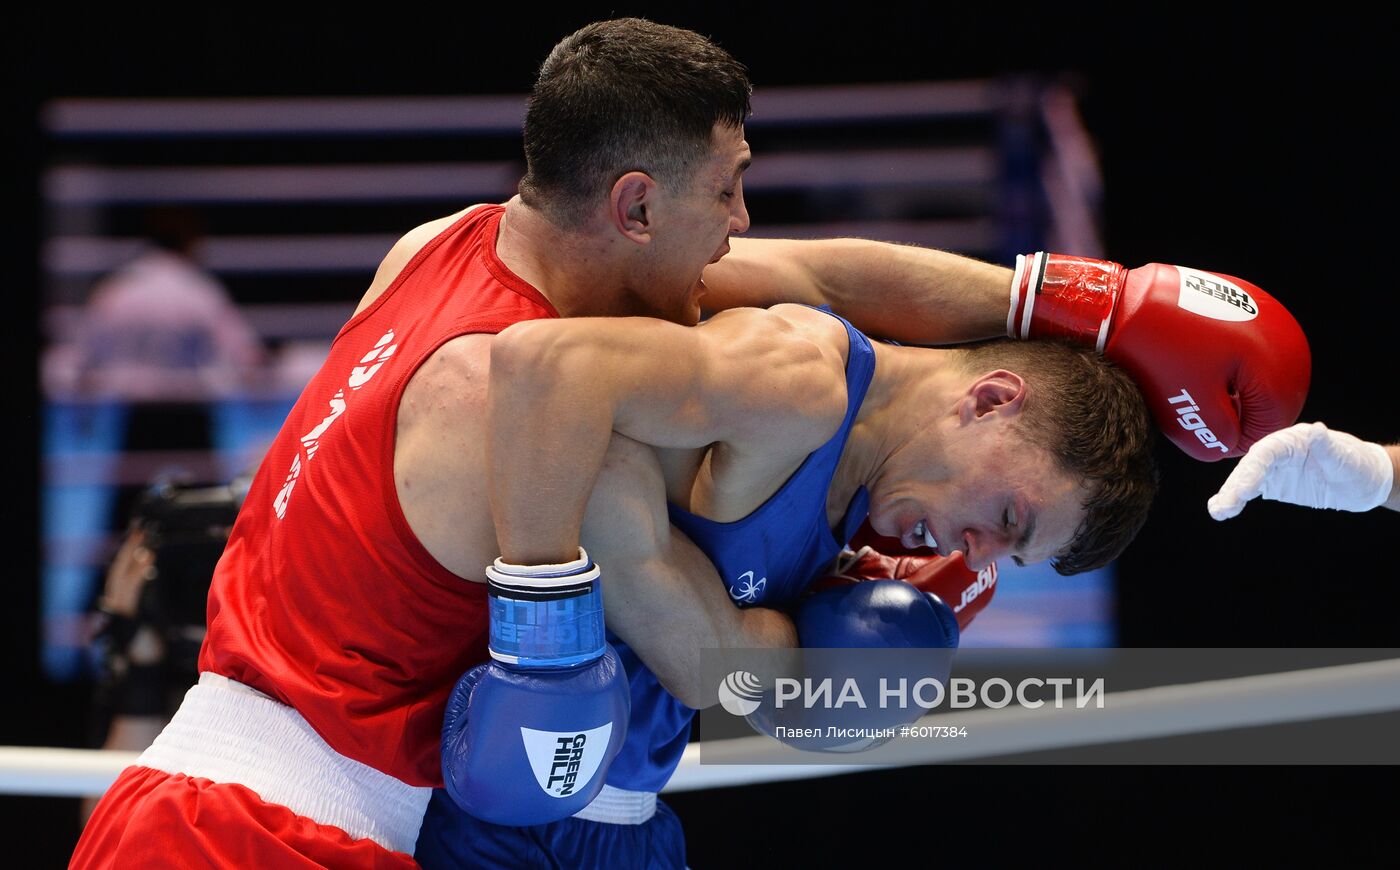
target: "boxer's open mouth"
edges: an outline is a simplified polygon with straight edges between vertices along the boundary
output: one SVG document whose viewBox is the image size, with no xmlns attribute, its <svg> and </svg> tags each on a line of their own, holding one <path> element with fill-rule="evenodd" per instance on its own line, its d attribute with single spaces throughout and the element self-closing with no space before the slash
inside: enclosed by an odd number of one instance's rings
<svg viewBox="0 0 1400 870">
<path fill-rule="evenodd" d="M 938 542 L 929 527 L 926 519 L 919 521 L 916 525 L 914 531 L 916 539 L 921 541 L 922 545 L 930 548 L 936 550 L 938 549 Z"/>
</svg>

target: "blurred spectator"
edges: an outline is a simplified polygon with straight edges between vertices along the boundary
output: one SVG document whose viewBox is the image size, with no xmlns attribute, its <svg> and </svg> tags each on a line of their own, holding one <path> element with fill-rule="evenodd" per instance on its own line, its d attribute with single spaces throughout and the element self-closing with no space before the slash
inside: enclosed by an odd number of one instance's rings
<svg viewBox="0 0 1400 870">
<path fill-rule="evenodd" d="M 276 415 L 245 395 L 264 355 L 259 339 L 222 285 L 196 263 L 204 229 L 199 214 L 190 208 L 159 207 L 145 212 L 143 230 L 148 243 L 140 254 L 96 283 L 89 298 L 46 354 L 42 367 L 45 390 L 43 445 L 46 472 L 43 501 L 45 559 L 42 600 L 45 670 L 56 679 L 79 677 L 85 662 L 84 612 L 99 579 L 91 555 L 129 503 L 131 471 L 122 468 L 133 456 L 145 456 L 138 480 L 150 479 L 149 465 L 179 468 L 207 482 L 225 480 L 249 461 L 244 452 L 266 427 L 264 418 Z"/>
<path fill-rule="evenodd" d="M 151 247 L 95 284 L 73 336 L 50 350 L 43 369 L 49 394 L 112 398 L 131 402 L 211 399 L 238 389 L 261 360 L 262 350 L 256 335 L 219 282 L 196 263 L 202 230 L 197 214 L 187 209 L 153 209 L 146 218 Z"/>
</svg>

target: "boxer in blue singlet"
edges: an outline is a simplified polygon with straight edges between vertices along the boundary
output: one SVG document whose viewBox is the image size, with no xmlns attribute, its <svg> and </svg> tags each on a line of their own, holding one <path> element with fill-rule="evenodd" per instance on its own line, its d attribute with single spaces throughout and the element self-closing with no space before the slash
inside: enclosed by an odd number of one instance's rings
<svg viewBox="0 0 1400 870">
<path fill-rule="evenodd" d="M 584 816 L 536 826 L 509 827 L 481 821 L 460 810 L 444 790 L 434 791 L 414 855 L 425 868 L 553 866 L 576 867 L 685 866 L 684 837 L 678 817 L 656 797 L 681 761 L 695 713 L 669 693 L 626 642 L 609 632 L 609 640 L 623 661 L 630 684 L 631 712 L 627 739 L 609 771 L 604 792 Z M 851 339 L 845 372 L 849 407 L 839 429 L 822 447 L 810 454 L 783 486 L 754 512 L 736 522 L 718 523 L 668 504 L 670 521 L 711 559 L 736 606 L 788 607 L 833 560 L 868 515 L 867 489 L 858 488 L 837 528 L 828 525 L 826 503 L 832 480 L 874 371 L 874 353 L 869 339 L 839 316 Z M 674 863 L 655 863 L 659 856 L 673 856 Z M 603 809 L 611 799 L 614 809 Z"/>
<path fill-rule="evenodd" d="M 600 780 L 607 785 L 572 819 L 526 827 L 502 827 L 469 817 L 441 792 L 430 806 L 416 851 L 423 866 L 684 866 L 684 846 L 677 820 L 654 796 L 674 772 L 687 742 L 693 705 L 704 704 L 706 690 L 685 668 L 702 648 L 848 647 L 844 630 L 864 621 L 857 610 L 833 633 L 807 634 L 804 622 L 823 592 L 783 616 L 868 515 L 875 532 L 962 557 L 975 572 L 1001 556 L 1028 562 L 1054 558 L 1065 571 L 1084 570 L 1114 557 L 1144 517 L 1153 487 L 1148 415 L 1132 382 L 1091 353 L 1059 345 L 1012 343 L 947 350 L 872 344 L 843 320 L 799 305 L 725 312 L 692 329 L 640 318 L 530 322 L 501 333 L 492 349 L 490 391 L 509 400 L 493 408 L 493 512 L 502 552 L 529 554 L 541 571 L 564 568 L 538 556 L 568 552 L 586 515 L 636 515 L 626 534 L 593 529 L 604 577 L 628 590 L 623 605 L 608 606 L 609 638 L 628 680 L 629 734 Z M 523 727 L 516 709 L 569 711 L 578 705 L 531 693 L 528 682 L 491 666 L 495 703 L 474 705 L 480 693 L 471 689 L 448 714 L 492 749 L 477 758 L 511 757 Z M 449 760 L 444 737 L 445 777 L 472 792 L 484 814 L 518 797 L 539 807 L 527 771 L 485 776 L 459 753 Z M 705 618 L 655 604 L 661 588 L 679 580 L 708 602 L 721 595 L 739 607 L 707 606 Z M 948 646 L 936 604 L 895 582 L 923 608 L 920 625 L 936 629 L 896 646 Z M 664 491 L 676 503 L 665 516 L 639 503 Z M 630 464 L 642 489 L 615 491 L 616 474 L 626 478 Z M 565 576 L 585 580 L 591 564 L 585 557 Z M 668 665 L 666 689 L 651 672 Z M 699 566 L 687 546 L 711 560 Z M 459 686 L 482 678 L 478 667 Z"/>
</svg>

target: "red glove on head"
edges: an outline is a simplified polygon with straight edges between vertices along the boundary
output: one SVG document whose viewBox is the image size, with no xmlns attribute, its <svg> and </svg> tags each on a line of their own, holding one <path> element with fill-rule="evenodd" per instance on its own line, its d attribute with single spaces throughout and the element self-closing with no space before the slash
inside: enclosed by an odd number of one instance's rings
<svg viewBox="0 0 1400 870">
<path fill-rule="evenodd" d="M 1304 333 L 1290 313 L 1263 290 L 1236 277 L 1157 263 L 1129 271 L 1116 262 L 1042 253 L 1018 259 L 1012 289 L 1007 333 L 1014 338 L 1066 338 L 1095 347 L 1133 376 L 1164 434 L 1188 454 L 1205 461 L 1241 456 L 1257 440 L 1296 421 L 1306 397 L 1310 378 L 1310 354 Z"/>
</svg>

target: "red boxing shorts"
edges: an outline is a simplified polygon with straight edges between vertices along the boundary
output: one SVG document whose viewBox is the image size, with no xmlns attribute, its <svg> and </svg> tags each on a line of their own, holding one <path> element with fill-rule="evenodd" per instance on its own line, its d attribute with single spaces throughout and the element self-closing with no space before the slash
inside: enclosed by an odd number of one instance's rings
<svg viewBox="0 0 1400 870">
<path fill-rule="evenodd" d="M 226 678 L 206 673 L 189 693 L 174 719 L 133 767 L 126 769 L 102 799 L 81 838 L 70 867 L 320 867 L 415 868 L 412 853 L 431 790 L 412 786 L 334 752 L 293 709 Z"/>
</svg>

